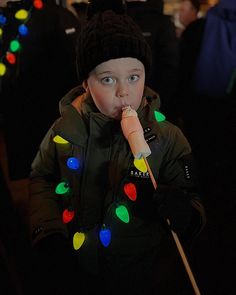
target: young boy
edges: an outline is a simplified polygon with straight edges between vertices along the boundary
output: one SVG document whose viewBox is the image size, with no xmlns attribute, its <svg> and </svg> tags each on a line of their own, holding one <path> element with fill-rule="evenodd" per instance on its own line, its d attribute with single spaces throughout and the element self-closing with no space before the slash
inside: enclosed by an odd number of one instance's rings
<svg viewBox="0 0 236 295">
<path fill-rule="evenodd" d="M 73 294 L 78 288 L 78 294 L 90 294 L 101 291 L 105 294 L 153 294 L 159 290 L 155 283 L 155 270 L 159 263 L 160 250 L 171 235 L 165 218 L 170 219 L 170 227 L 184 240 L 188 240 L 201 231 L 205 221 L 204 210 L 196 191 L 191 163 L 191 149 L 185 137 L 177 127 L 166 121 L 156 122 L 160 103 L 158 95 L 145 86 L 145 78 L 151 66 L 150 48 L 135 23 L 127 15 L 102 8 L 102 12 L 97 11 L 90 19 L 79 35 L 77 53 L 77 66 L 79 78 L 82 84 L 69 92 L 61 101 L 60 106 L 61 117 L 55 122 L 43 140 L 38 153 L 33 163 L 30 178 L 30 224 L 33 244 L 37 258 L 35 264 L 40 276 L 39 291 L 48 294 Z M 136 163 L 128 142 L 121 129 L 122 108 L 129 107 L 136 111 L 144 131 L 146 141 L 152 153 L 147 159 L 158 186 L 155 192 L 148 172 Z"/>
</svg>

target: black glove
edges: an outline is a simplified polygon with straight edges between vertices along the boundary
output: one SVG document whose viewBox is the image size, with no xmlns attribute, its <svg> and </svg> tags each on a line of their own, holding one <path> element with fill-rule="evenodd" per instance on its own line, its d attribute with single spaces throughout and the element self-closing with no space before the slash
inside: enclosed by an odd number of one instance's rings
<svg viewBox="0 0 236 295">
<path fill-rule="evenodd" d="M 57 265 L 67 264 L 67 262 L 71 263 L 71 262 L 76 260 L 75 249 L 74 251 L 72 243 L 68 243 L 70 241 L 61 234 L 54 234 L 44 238 L 37 243 L 35 247 L 35 250 L 37 254 L 48 261 L 48 263 L 52 263 L 53 265 Z"/>
<path fill-rule="evenodd" d="M 157 206 L 158 212 L 160 216 L 166 220 L 168 219 L 170 223 L 169 225 L 171 229 L 179 235 L 184 236 L 187 232 L 192 222 L 193 217 L 196 210 L 192 206 L 191 199 L 187 193 L 180 189 L 167 186 L 159 186 L 154 193 L 153 198 Z"/>
<path fill-rule="evenodd" d="M 39 294 L 43 294 L 50 295 L 54 294 L 61 295 L 70 295 L 74 294 L 74 289 L 73 282 L 75 282 L 78 277 L 77 273 L 78 271 L 78 264 L 76 255 L 76 251 L 73 249 L 73 245 L 61 234 L 54 234 L 45 238 L 38 242 L 34 249 L 32 265 L 32 279 L 31 281 L 32 287 L 35 291 L 35 285 L 37 285 L 37 290 L 32 293 Z"/>
</svg>

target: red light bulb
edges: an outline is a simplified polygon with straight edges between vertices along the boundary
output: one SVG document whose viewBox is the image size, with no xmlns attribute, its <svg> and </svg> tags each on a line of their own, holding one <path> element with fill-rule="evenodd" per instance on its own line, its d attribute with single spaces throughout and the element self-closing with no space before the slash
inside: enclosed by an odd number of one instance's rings
<svg viewBox="0 0 236 295">
<path fill-rule="evenodd" d="M 72 210 L 65 209 L 63 212 L 63 222 L 65 223 L 69 223 L 74 217 L 74 211 Z"/>
<path fill-rule="evenodd" d="M 16 62 L 16 58 L 15 54 L 11 53 L 12 52 L 7 52 L 6 57 L 7 60 L 9 64 L 15 64 Z"/>
<path fill-rule="evenodd" d="M 34 7 L 37 9 L 42 9 L 43 5 L 43 2 L 40 0 L 34 0 L 33 3 Z"/>
<path fill-rule="evenodd" d="M 125 194 L 129 197 L 130 200 L 135 201 L 137 199 L 137 195 L 136 186 L 132 183 L 126 183 L 124 186 L 124 190 Z"/>
</svg>

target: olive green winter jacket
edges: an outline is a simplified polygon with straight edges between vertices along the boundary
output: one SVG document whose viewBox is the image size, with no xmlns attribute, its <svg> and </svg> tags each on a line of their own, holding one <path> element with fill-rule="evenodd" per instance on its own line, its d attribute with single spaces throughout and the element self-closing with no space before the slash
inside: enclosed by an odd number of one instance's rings
<svg viewBox="0 0 236 295">
<path fill-rule="evenodd" d="M 35 159 L 32 164 L 32 171 L 30 177 L 30 223 L 33 245 L 45 237 L 54 233 L 61 233 L 70 240 L 72 246 L 75 233 L 85 233 L 85 242 L 81 248 L 93 249 L 99 247 L 99 230 L 104 226 L 111 230 L 111 242 L 107 250 L 109 254 L 130 255 L 130 249 L 138 255 L 143 252 L 147 252 L 159 245 L 165 230 L 152 201 L 153 188 L 149 173 L 137 171 L 133 163 L 134 159 L 128 143 L 121 130 L 120 122 L 106 117 L 98 111 L 91 98 L 84 93 L 79 113 L 70 103 L 83 92 L 81 87 L 75 87 L 60 101 L 60 110 L 61 116 L 52 126 L 41 143 L 40 148 Z M 151 149 L 151 154 L 147 159 L 158 186 L 159 184 L 175 186 L 187 192 L 186 197 L 191 199 L 193 206 L 199 214 L 199 220 L 191 230 L 191 235 L 197 234 L 203 227 L 205 220 L 204 210 L 198 195 L 195 191 L 195 184 L 188 158 L 191 153 L 191 147 L 180 129 L 166 120 L 157 122 L 154 111 L 158 111 L 160 106 L 159 97 L 150 88 L 146 88 L 141 105 L 137 111 L 139 119 L 143 128 L 145 137 Z M 128 183 L 135 183 L 137 190 L 137 202 L 130 200 L 124 190 L 124 185 Z M 129 214 L 129 223 L 123 222 L 115 215 L 116 208 L 125 204 Z M 76 167 L 69 168 L 68 164 L 76 159 Z M 91 232 L 93 230 L 93 238 L 86 238 Z M 69 212 L 69 219 L 65 219 L 65 214 Z M 95 244 L 89 248 L 91 243 Z"/>
</svg>

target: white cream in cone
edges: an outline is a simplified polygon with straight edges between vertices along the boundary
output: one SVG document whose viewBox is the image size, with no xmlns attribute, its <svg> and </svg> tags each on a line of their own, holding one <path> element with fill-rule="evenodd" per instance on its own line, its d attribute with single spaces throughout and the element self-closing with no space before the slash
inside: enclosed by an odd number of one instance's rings
<svg viewBox="0 0 236 295">
<path fill-rule="evenodd" d="M 148 157 L 151 153 L 151 151 L 146 141 L 145 141 L 143 129 L 138 118 L 137 113 L 137 112 L 130 107 L 126 107 L 125 109 L 124 107 L 122 114 L 121 127 L 124 135 L 128 141 L 132 152 L 135 159 L 140 159 L 143 157 Z"/>
</svg>

